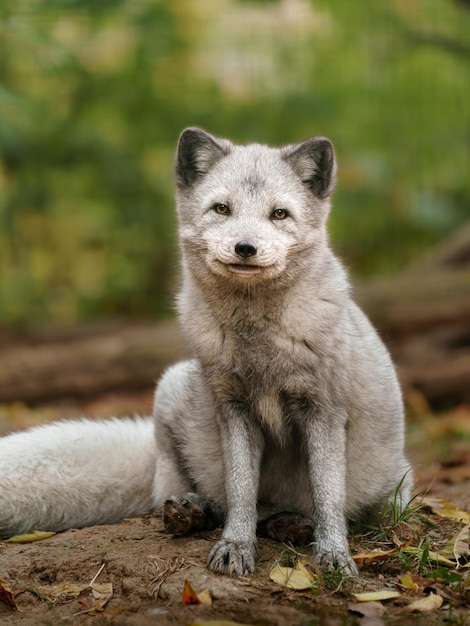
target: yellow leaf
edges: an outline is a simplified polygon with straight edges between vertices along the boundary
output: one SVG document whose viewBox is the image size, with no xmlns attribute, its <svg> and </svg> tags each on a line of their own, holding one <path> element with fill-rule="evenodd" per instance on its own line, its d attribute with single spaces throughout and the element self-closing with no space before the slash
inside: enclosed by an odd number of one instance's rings
<svg viewBox="0 0 470 626">
<path fill-rule="evenodd" d="M 443 565 L 445 565 L 449 567 L 455 567 L 455 562 L 454 562 L 442 555 L 433 551 L 429 551 L 428 556 L 429 559 L 437 562 Z"/>
<path fill-rule="evenodd" d="M 272 568 L 269 575 L 270 579 L 277 583 L 287 587 L 291 589 L 300 590 L 310 589 L 315 578 L 314 574 L 308 569 L 305 566 L 302 562 L 298 562 L 294 567 L 284 567 L 277 564 Z"/>
<path fill-rule="evenodd" d="M 422 503 L 425 505 L 430 507 L 433 512 L 439 516 L 470 524 L 470 512 L 461 510 L 455 505 L 444 500 L 432 498 L 423 498 Z"/>
<path fill-rule="evenodd" d="M 13 536 L 6 540 L 6 542 L 13 543 L 27 543 L 44 539 L 48 538 L 56 534 L 53 532 L 39 531 L 35 530 L 31 533 L 23 534 Z"/>
<path fill-rule="evenodd" d="M 91 588 L 93 597 L 102 601 L 104 600 L 108 601 L 112 597 L 113 593 L 113 587 L 112 583 L 104 583 L 100 584 L 94 583 L 89 587 Z"/>
<path fill-rule="evenodd" d="M 440 556 L 450 560 L 454 560 L 455 559 L 454 552 L 455 542 L 456 536 L 453 536 L 440 551 L 439 554 Z M 455 563 L 452 564 L 455 566 Z"/>
<path fill-rule="evenodd" d="M 403 609 L 403 612 L 407 613 L 410 612 L 426 612 L 439 609 L 443 603 L 443 598 L 436 594 L 431 593 L 430 595 L 424 598 L 415 601 L 410 604 Z"/>
<path fill-rule="evenodd" d="M 354 593 L 353 595 L 357 601 L 362 602 L 375 602 L 383 600 L 387 600 L 396 598 L 400 597 L 401 593 L 397 591 L 387 590 L 380 590 L 382 591 L 359 593 Z"/>
<path fill-rule="evenodd" d="M 380 549 L 376 549 L 369 552 L 357 554 L 353 556 L 354 561 L 359 562 L 357 563 L 370 562 L 380 560 L 384 560 L 387 558 L 396 554 L 398 550 L 398 547 L 396 547 L 385 551 Z"/>
<path fill-rule="evenodd" d="M 210 605 L 212 605 L 213 600 L 212 595 L 212 594 L 208 588 L 197 594 L 197 596 L 201 604 Z"/>
<path fill-rule="evenodd" d="M 451 519 L 468 524 L 470 523 L 470 514 L 469 512 L 456 509 L 443 508 L 435 511 L 437 515 L 447 518 Z"/>
<path fill-rule="evenodd" d="M 414 582 L 410 574 L 405 574 L 400 580 L 401 585 L 407 589 L 411 590 L 412 591 L 418 591 L 419 589 L 419 584 L 418 586 L 416 582 Z"/>
<path fill-rule="evenodd" d="M 448 567 L 455 567 L 455 563 L 442 554 L 431 551 L 429 551 L 427 556 L 429 560 L 439 563 Z M 410 547 L 404 548 L 402 552 L 409 554 L 413 554 L 422 559 L 423 553 L 423 548 L 414 547 Z"/>
</svg>

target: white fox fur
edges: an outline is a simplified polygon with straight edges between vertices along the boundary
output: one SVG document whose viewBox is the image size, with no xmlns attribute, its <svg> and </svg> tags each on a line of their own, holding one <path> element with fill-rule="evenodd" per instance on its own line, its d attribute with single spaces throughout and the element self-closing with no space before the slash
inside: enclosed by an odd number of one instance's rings
<svg viewBox="0 0 470 626">
<path fill-rule="evenodd" d="M 0 536 L 9 536 L 30 531 L 34 529 L 60 531 L 75 527 L 116 522 L 124 517 L 139 515 L 152 509 L 152 487 L 155 462 L 155 451 L 152 419 L 139 417 L 135 419 L 83 420 L 59 421 L 0 438 Z"/>
</svg>

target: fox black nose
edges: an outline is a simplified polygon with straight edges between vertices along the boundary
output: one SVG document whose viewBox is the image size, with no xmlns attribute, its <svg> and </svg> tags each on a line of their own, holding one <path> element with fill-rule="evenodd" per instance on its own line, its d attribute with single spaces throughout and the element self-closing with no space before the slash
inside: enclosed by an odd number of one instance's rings
<svg viewBox="0 0 470 626">
<path fill-rule="evenodd" d="M 236 254 L 243 258 L 248 258 L 253 256 L 257 254 L 257 249 L 256 245 L 251 242 L 246 240 L 242 240 L 235 245 L 235 250 Z"/>
</svg>

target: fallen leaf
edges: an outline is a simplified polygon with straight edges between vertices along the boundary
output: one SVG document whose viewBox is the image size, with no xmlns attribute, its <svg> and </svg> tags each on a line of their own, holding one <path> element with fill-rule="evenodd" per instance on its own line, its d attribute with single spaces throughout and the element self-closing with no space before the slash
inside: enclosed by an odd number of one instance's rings
<svg viewBox="0 0 470 626">
<path fill-rule="evenodd" d="M 316 576 L 307 568 L 306 568 L 303 562 L 300 561 L 296 563 L 295 567 L 284 567 L 277 564 L 272 568 L 269 575 L 270 579 L 277 583 L 292 589 L 301 590 L 311 589 Z"/>
<path fill-rule="evenodd" d="M 470 513 L 466 511 L 463 511 L 457 508 L 453 509 L 443 508 L 435 511 L 439 516 L 455 520 L 455 521 L 462 522 L 466 524 L 470 524 Z"/>
<path fill-rule="evenodd" d="M 453 561 L 455 560 L 454 549 L 455 546 L 455 542 L 457 535 L 453 536 L 455 537 L 450 538 L 444 547 L 439 552 L 440 556 Z M 455 566 L 455 563 L 452 564 Z"/>
<path fill-rule="evenodd" d="M 103 611 L 106 604 L 112 598 L 113 594 L 113 587 L 112 583 L 105 583 L 101 584 L 97 583 L 91 583 L 90 587 L 92 591 L 93 601 L 92 609 L 89 612 L 90 615 L 95 615 L 95 614 Z"/>
<path fill-rule="evenodd" d="M 427 556 L 428 560 L 437 562 L 448 567 L 455 567 L 455 562 L 449 559 L 445 556 L 439 553 L 432 551 L 428 551 Z M 424 552 L 423 548 L 408 546 L 410 547 L 405 548 L 402 550 L 404 553 L 416 555 L 420 560 L 423 556 Z"/>
<path fill-rule="evenodd" d="M 42 599 L 46 599 L 54 603 L 60 598 L 73 598 L 77 597 L 87 589 L 89 588 L 89 584 L 78 584 L 66 582 L 48 587 L 32 587 L 28 589 L 30 591 Z"/>
<path fill-rule="evenodd" d="M 14 610 L 19 610 L 14 599 L 14 595 L 4 579 L 0 578 L 0 600 Z"/>
<path fill-rule="evenodd" d="M 439 516 L 470 524 L 470 512 L 461 510 L 454 504 L 453 504 L 441 499 L 429 498 L 427 497 L 422 499 L 422 504 L 431 508 L 432 511 Z"/>
<path fill-rule="evenodd" d="M 416 592 L 420 589 L 419 585 L 413 580 L 412 576 L 408 573 L 404 575 L 403 575 L 400 580 L 400 586 L 408 590 Z"/>
<path fill-rule="evenodd" d="M 403 549 L 410 545 L 412 540 L 409 540 L 405 542 L 400 542 L 397 538 L 393 538 L 396 544 L 395 547 L 388 549 L 390 550 L 375 549 L 371 551 L 357 554 L 353 556 L 353 561 L 360 563 L 365 563 L 369 562 L 385 560 L 391 556 L 395 555 L 398 551 Z"/>
<path fill-rule="evenodd" d="M 210 605 L 212 605 L 213 599 L 212 593 L 208 588 L 197 594 L 197 596 L 201 604 Z"/>
<path fill-rule="evenodd" d="M 458 565 L 459 567 L 459 562 L 462 558 L 470 556 L 470 525 L 467 525 L 459 532 L 455 538 L 453 552 Z"/>
<path fill-rule="evenodd" d="M 377 561 L 384 560 L 391 556 L 395 555 L 398 551 L 399 547 L 394 547 L 394 548 L 387 550 L 376 549 L 369 552 L 361 553 L 354 555 L 353 558 L 354 561 L 360 563 Z"/>
<path fill-rule="evenodd" d="M 185 580 L 182 595 L 182 600 L 185 605 L 194 605 L 201 604 L 201 601 L 188 580 Z"/>
<path fill-rule="evenodd" d="M 21 534 L 11 537 L 5 541 L 8 543 L 27 543 L 44 539 L 49 538 L 57 533 L 52 532 L 40 531 L 35 530 L 31 533 Z"/>
<path fill-rule="evenodd" d="M 84 584 L 66 582 L 48 587 L 37 587 L 28 589 L 42 599 L 53 603 L 54 605 L 59 599 L 68 598 L 77 598 L 81 608 L 81 613 L 86 612 L 91 615 L 95 615 L 103 611 L 105 606 L 113 596 L 113 587 L 112 583 L 98 583 L 95 581 L 104 568 L 104 563 L 90 583 Z"/>
<path fill-rule="evenodd" d="M 415 601 L 403 608 L 401 612 L 408 613 L 415 612 L 426 612 L 436 610 L 442 606 L 443 602 L 443 598 L 437 594 L 431 593 L 426 597 Z"/>
<path fill-rule="evenodd" d="M 422 575 L 406 573 L 402 576 L 397 584 L 400 589 L 410 593 L 416 593 L 414 594 L 422 593 L 425 588 L 429 594 L 433 590 L 433 583 L 431 578 L 422 576 Z M 436 572 L 441 571 L 448 575 L 449 570 L 445 567 L 442 567 L 432 571 Z"/>
<path fill-rule="evenodd" d="M 382 617 L 386 609 L 380 602 L 370 601 L 371 602 L 354 603 L 348 604 L 348 610 L 353 613 L 371 619 L 376 619 Z"/>
<path fill-rule="evenodd" d="M 352 594 L 358 602 L 375 602 L 397 598 L 401 596 L 401 593 L 397 591 L 387 590 L 388 589 L 374 592 L 356 593 Z"/>
<path fill-rule="evenodd" d="M 185 580 L 182 595 L 182 600 L 185 605 L 195 605 L 199 604 L 212 605 L 213 599 L 212 593 L 208 588 L 197 594 L 188 580 Z"/>
</svg>

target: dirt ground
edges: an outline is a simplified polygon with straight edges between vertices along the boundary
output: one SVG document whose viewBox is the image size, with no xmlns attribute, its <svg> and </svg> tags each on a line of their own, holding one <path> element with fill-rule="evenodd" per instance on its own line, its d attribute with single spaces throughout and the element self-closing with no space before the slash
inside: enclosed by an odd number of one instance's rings
<svg viewBox="0 0 470 626">
<path fill-rule="evenodd" d="M 361 577 L 355 581 L 338 576 L 318 577 L 310 590 L 295 591 L 270 580 L 269 574 L 276 561 L 295 561 L 295 552 L 269 540 L 260 539 L 259 561 L 255 574 L 247 579 L 232 579 L 212 574 L 204 566 L 207 553 L 221 531 L 175 539 L 165 534 L 158 514 L 150 514 L 142 518 L 129 519 L 114 525 L 70 530 L 39 541 L 21 544 L 0 542 L 0 624 L 33 626 L 66 624 L 126 626 L 208 624 L 215 626 L 233 622 L 255 626 L 291 626 L 360 624 L 364 626 L 406 623 L 433 625 L 445 623 L 470 626 L 470 568 L 449 568 L 444 572 L 420 558 L 419 564 L 396 556 L 360 565 Z M 470 409 L 462 407 L 445 415 L 437 416 L 425 414 L 413 417 L 409 430 L 410 455 L 415 465 L 419 491 L 453 502 L 462 510 L 470 510 Z M 0 407 L 0 433 L 55 418 L 60 414 L 75 415 L 77 411 L 101 415 L 126 411 L 129 404 L 143 412 L 149 406 L 151 391 L 136 398 L 101 398 L 85 405 L 43 407 L 32 409 L 18 405 Z M 389 549 L 396 539 L 418 545 L 424 536 L 437 551 L 463 525 L 439 517 L 424 509 L 414 517 L 383 537 L 355 537 L 351 539 L 353 554 L 376 548 Z M 387 601 L 358 604 L 352 593 L 379 590 L 400 590 L 401 596 Z M 406 608 L 411 602 L 432 594 L 443 597 L 441 608 L 427 612 L 407 613 Z M 208 588 L 212 595 L 212 604 L 184 604 L 182 594 L 186 579 L 197 594 Z M 401 582 L 408 571 L 413 577 L 417 588 L 409 588 Z M 305 559 L 315 567 L 307 549 Z"/>
</svg>

